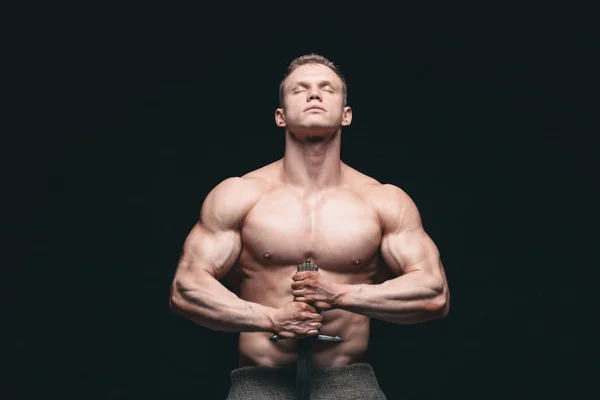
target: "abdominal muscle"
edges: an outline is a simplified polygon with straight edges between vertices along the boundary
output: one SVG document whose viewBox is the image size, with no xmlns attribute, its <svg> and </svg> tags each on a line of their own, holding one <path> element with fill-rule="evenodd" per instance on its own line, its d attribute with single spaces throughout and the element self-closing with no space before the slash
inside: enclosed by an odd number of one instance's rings
<svg viewBox="0 0 600 400">
<path fill-rule="evenodd" d="M 313 340 L 313 364 L 319 366 L 333 366 L 346 365 L 364 361 L 368 346 L 370 327 L 370 318 L 343 310 L 333 309 L 321 312 L 323 319 L 319 334 L 324 335 L 341 337 L 344 342 L 338 343 L 325 341 Z M 267 332 L 241 332 L 239 339 L 239 366 L 287 366 L 296 364 L 297 354 L 297 339 L 283 339 L 273 343 L 268 339 L 274 334 Z M 290 290 L 260 290 L 256 290 L 248 279 L 241 286 L 240 297 L 248 301 L 259 303 L 271 307 L 278 308 L 290 302 L 294 298 Z M 282 282 L 282 279 L 267 280 L 273 282 Z"/>
<path fill-rule="evenodd" d="M 332 366 L 347 365 L 358 362 L 364 361 L 368 345 L 369 335 L 369 321 L 367 317 L 352 315 L 346 312 L 338 310 L 332 310 L 323 313 L 324 321 L 329 319 L 332 321 L 324 323 L 320 331 L 321 335 L 339 336 L 343 339 L 343 343 L 337 343 L 313 340 L 313 364 L 319 366 Z M 284 339 L 274 343 L 269 340 L 271 333 L 249 332 L 241 332 L 239 340 L 239 366 L 287 366 L 295 364 L 297 357 L 297 339 Z"/>
</svg>

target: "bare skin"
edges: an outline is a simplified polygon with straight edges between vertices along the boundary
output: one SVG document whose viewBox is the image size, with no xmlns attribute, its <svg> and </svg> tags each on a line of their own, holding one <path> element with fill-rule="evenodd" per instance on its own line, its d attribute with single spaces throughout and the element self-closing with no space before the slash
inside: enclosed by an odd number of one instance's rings
<svg viewBox="0 0 600 400">
<path fill-rule="evenodd" d="M 343 365 L 364 361 L 368 346 L 370 317 L 400 324 L 408 324 L 445 317 L 449 308 L 449 291 L 437 248 L 423 229 L 417 208 L 407 194 L 395 186 L 383 184 L 353 169 L 340 160 L 340 127 L 349 125 L 352 116 L 350 108 L 343 104 L 340 79 L 327 66 L 307 65 L 299 68 L 287 78 L 285 107 L 276 111 L 276 123 L 286 130 L 286 150 L 282 159 L 241 177 L 227 179 L 215 187 L 207 197 L 202 207 L 199 220 L 185 241 L 182 256 L 172 284 L 171 306 L 174 310 L 200 325 L 217 330 L 239 332 L 240 366 L 252 365 L 281 366 L 295 364 L 298 338 L 319 334 L 343 337 L 344 343 L 314 342 L 313 363 L 324 366 Z M 297 265 L 309 259 L 319 266 L 319 272 L 296 273 Z M 273 343 L 267 339 L 274 333 L 289 339 Z"/>
</svg>

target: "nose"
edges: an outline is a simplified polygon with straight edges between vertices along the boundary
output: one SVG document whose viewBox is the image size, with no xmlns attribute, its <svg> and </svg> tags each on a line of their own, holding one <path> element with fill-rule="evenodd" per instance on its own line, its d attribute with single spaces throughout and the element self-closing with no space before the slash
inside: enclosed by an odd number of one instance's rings
<svg viewBox="0 0 600 400">
<path fill-rule="evenodd" d="M 320 91 L 315 88 L 313 88 L 308 91 L 308 101 L 316 100 L 320 100 L 319 101 L 322 99 Z"/>
</svg>

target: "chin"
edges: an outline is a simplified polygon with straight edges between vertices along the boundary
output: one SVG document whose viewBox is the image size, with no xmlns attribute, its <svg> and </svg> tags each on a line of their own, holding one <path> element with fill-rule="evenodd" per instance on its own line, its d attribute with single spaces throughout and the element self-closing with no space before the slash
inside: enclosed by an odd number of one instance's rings
<svg viewBox="0 0 600 400">
<path fill-rule="evenodd" d="M 321 124 L 307 124 L 305 125 L 301 125 L 296 128 L 295 131 L 300 132 L 306 132 L 307 135 L 312 133 L 317 134 L 325 134 L 333 132 L 339 129 L 341 125 Z"/>
<path fill-rule="evenodd" d="M 303 126 L 295 129 L 292 131 L 296 132 L 300 135 L 305 136 L 321 136 L 329 134 L 334 132 L 339 128 L 328 126 Z"/>
<path fill-rule="evenodd" d="M 290 131 L 292 135 L 299 139 L 312 143 L 316 143 L 324 141 L 332 137 L 332 136 L 339 128 L 325 127 L 303 127 Z"/>
<path fill-rule="evenodd" d="M 309 143 L 319 143 L 325 141 L 326 137 L 325 135 L 306 135 L 308 136 L 304 136 L 304 140 Z"/>
</svg>

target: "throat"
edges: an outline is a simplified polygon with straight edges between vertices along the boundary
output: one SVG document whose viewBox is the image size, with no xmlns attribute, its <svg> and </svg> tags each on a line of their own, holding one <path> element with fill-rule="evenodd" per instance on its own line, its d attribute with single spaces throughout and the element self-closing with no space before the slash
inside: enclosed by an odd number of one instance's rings
<svg viewBox="0 0 600 400">
<path fill-rule="evenodd" d="M 283 160 L 282 170 L 283 180 L 291 185 L 300 187 L 306 190 L 313 191 L 338 186 L 341 184 L 343 172 L 343 164 L 339 157 L 339 153 L 311 154 L 294 153 L 286 154 Z"/>
</svg>

